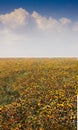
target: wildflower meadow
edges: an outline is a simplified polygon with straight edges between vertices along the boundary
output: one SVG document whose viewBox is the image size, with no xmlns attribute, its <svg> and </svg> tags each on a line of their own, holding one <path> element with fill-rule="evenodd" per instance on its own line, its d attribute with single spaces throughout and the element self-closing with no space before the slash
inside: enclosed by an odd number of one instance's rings
<svg viewBox="0 0 78 130">
<path fill-rule="evenodd" d="M 0 61 L 0 130 L 76 130 L 77 128 L 77 103 L 78 83 L 78 71 L 77 66 L 78 64 L 76 58 L 1 58 Z"/>
</svg>

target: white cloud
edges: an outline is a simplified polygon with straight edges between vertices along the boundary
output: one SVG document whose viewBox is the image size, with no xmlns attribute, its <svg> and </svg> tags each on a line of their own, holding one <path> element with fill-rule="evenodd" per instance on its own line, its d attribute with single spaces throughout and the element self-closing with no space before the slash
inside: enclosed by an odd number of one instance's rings
<svg viewBox="0 0 78 130">
<path fill-rule="evenodd" d="M 62 25 L 66 25 L 72 22 L 71 21 L 71 20 L 67 18 L 63 17 L 64 18 L 60 18 L 59 21 Z"/>
<path fill-rule="evenodd" d="M 10 13 L 2 15 L 0 15 L 0 56 L 40 56 L 50 56 L 48 57 L 55 56 L 78 56 L 77 50 L 78 48 L 78 22 L 72 23 L 74 22 L 70 19 L 63 17 L 59 19 L 56 19 L 52 17 L 45 17 L 35 11 L 31 14 L 24 9 L 20 8 L 18 9 L 16 9 Z"/>
<path fill-rule="evenodd" d="M 29 14 L 27 11 L 21 8 L 17 9 L 16 9 L 12 12 L 8 14 L 2 15 L 0 15 L 0 23 L 2 23 L 5 27 L 9 27 L 13 29 L 18 28 L 21 26 L 23 26 L 27 24 L 27 22 L 26 22 L 28 18 Z"/>
<path fill-rule="evenodd" d="M 7 14 L 1 15 L 0 16 L 0 21 L 1 25 L 3 25 L 5 27 L 12 29 L 17 29 L 23 27 L 21 28 L 26 27 L 28 30 L 28 27 L 33 26 L 36 28 L 37 27 L 39 28 L 37 29 L 46 30 L 50 30 L 54 29 L 58 30 L 57 29 L 62 27 L 62 25 L 65 25 L 70 23 L 71 21 L 70 19 L 66 18 L 62 17 L 64 18 L 61 18 L 58 20 L 54 18 L 50 17 L 49 18 L 42 16 L 38 13 L 35 11 L 31 14 L 24 9 L 20 8 L 18 9 L 16 9 L 12 12 Z"/>
<path fill-rule="evenodd" d="M 51 18 L 47 18 L 42 16 L 36 12 L 34 11 L 32 14 L 32 16 L 34 19 L 36 23 L 38 28 L 43 30 L 50 29 L 58 23 L 58 21 L 57 20 L 50 17 Z"/>
</svg>

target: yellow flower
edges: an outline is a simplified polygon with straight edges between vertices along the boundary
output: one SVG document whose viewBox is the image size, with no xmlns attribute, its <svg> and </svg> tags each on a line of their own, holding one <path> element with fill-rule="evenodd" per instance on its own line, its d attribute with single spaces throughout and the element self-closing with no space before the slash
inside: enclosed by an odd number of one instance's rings
<svg viewBox="0 0 78 130">
<path fill-rule="evenodd" d="M 39 101 L 38 104 L 39 107 L 41 105 Z"/>
<path fill-rule="evenodd" d="M 0 111 L 1 111 L 3 107 L 0 107 Z"/>
<path fill-rule="evenodd" d="M 44 130 L 44 128 L 40 128 L 40 130 Z"/>
<path fill-rule="evenodd" d="M 16 104 L 18 105 L 16 106 L 21 107 L 21 104 L 19 103 Z"/>
<path fill-rule="evenodd" d="M 19 128 L 21 128 L 21 124 L 19 124 Z"/>
</svg>

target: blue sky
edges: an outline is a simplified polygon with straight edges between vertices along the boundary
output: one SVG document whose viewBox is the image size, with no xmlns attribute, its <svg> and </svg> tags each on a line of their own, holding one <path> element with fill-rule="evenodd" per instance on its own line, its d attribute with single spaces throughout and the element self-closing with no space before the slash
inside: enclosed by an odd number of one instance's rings
<svg viewBox="0 0 78 130">
<path fill-rule="evenodd" d="M 78 9 L 78 0 L 0 0 L 0 48 L 0 57 L 78 57 Z"/>
<path fill-rule="evenodd" d="M 72 19 L 78 19 L 78 14 L 77 16 L 78 10 L 78 0 L 5 0 L 7 1 L 3 0 L 0 0 L 0 12 L 3 13 L 10 12 L 15 9 L 18 8 L 22 7 L 23 8 L 29 11 L 30 12 L 32 12 L 34 10 L 38 12 L 43 15 L 51 16 L 56 17 L 62 17 L 62 16 L 66 17 L 70 17 Z"/>
</svg>

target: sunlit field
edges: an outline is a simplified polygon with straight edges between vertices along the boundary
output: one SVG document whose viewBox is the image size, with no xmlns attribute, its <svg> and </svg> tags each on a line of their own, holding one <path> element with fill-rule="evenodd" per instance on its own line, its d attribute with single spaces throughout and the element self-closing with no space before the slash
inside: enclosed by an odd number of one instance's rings
<svg viewBox="0 0 78 130">
<path fill-rule="evenodd" d="M 8 59 L 2 59 L 1 57 L 0 62 L 0 130 L 76 130 L 77 128 L 77 100 L 77 89 L 78 85 L 77 81 L 78 77 L 77 64 L 77 60 L 74 58 L 27 58 L 29 59 L 22 58 L 14 59 L 16 58 L 11 59 L 7 58 Z"/>
</svg>

